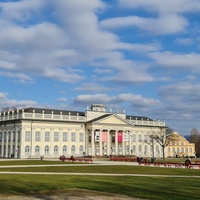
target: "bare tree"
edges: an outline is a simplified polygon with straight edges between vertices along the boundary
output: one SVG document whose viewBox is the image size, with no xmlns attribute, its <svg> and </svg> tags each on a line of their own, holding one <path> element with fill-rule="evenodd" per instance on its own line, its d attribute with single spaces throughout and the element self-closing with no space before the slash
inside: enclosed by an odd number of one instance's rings
<svg viewBox="0 0 200 200">
<path fill-rule="evenodd" d="M 199 157 L 200 155 L 200 135 L 199 131 L 195 128 L 193 128 L 191 132 L 190 139 L 189 137 L 189 142 L 194 143 L 195 143 L 195 148 L 196 156 Z"/>
<path fill-rule="evenodd" d="M 152 131 L 149 136 L 149 140 L 144 141 L 151 146 L 153 153 L 153 158 L 154 156 L 154 147 L 157 142 L 162 148 L 162 156 L 164 160 L 165 158 L 165 147 L 167 146 L 166 141 L 166 130 L 165 128 L 160 131 L 161 132 Z"/>
</svg>

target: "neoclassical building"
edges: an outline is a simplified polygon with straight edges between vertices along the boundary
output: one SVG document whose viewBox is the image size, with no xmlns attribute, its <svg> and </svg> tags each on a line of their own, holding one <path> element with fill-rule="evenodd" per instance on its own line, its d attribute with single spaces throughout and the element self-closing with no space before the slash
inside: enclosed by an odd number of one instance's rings
<svg viewBox="0 0 200 200">
<path fill-rule="evenodd" d="M 187 157 L 187 156 L 191 157 L 195 156 L 195 143 L 192 143 L 188 142 L 186 138 L 182 135 L 181 135 L 177 132 L 172 132 L 166 136 L 166 142 L 167 146 L 165 152 L 166 150 L 166 156 L 169 157 Z"/>
<path fill-rule="evenodd" d="M 61 155 L 70 156 L 78 156 L 89 155 L 93 156 L 116 155 L 134 155 L 144 157 L 150 157 L 153 155 L 156 157 L 162 157 L 162 147 L 157 143 L 154 144 L 153 149 L 149 141 L 149 137 L 152 133 L 165 136 L 166 128 L 165 121 L 156 120 L 146 117 L 126 115 L 125 110 L 120 114 L 119 111 L 113 112 L 111 108 L 108 112 L 106 106 L 101 104 L 93 104 L 83 112 L 36 108 L 26 108 L 17 110 L 13 110 L 0 113 L 0 157 L 29 158 L 39 158 L 43 156 L 47 158 L 56 158 Z"/>
</svg>

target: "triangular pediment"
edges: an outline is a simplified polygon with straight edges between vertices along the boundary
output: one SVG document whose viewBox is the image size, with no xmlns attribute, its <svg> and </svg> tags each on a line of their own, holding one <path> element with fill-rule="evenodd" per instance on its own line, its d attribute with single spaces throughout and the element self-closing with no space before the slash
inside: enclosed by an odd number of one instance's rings
<svg viewBox="0 0 200 200">
<path fill-rule="evenodd" d="M 126 120 L 121 117 L 116 115 L 117 114 L 114 114 L 112 115 L 107 116 L 103 117 L 99 118 L 101 119 L 97 118 L 96 121 L 94 118 L 92 123 L 99 124 L 115 124 L 120 125 L 118 124 L 123 125 L 130 125 L 130 123 L 126 121 Z"/>
</svg>

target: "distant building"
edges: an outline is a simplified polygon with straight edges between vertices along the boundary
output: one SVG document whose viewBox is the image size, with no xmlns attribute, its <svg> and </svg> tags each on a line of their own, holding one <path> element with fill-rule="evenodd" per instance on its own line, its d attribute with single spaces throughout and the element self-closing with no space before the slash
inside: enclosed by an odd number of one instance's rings
<svg viewBox="0 0 200 200">
<path fill-rule="evenodd" d="M 191 157 L 195 156 L 195 143 L 191 143 L 187 141 L 187 139 L 183 136 L 179 134 L 177 133 L 179 132 L 173 132 L 166 136 L 166 141 L 167 145 L 166 150 L 166 156 L 169 157 L 185 157 L 187 156 Z"/>
<path fill-rule="evenodd" d="M 116 155 L 134 155 L 144 157 L 150 157 L 153 155 L 156 157 L 162 157 L 162 147 L 157 143 L 155 143 L 153 149 L 151 144 L 146 142 L 151 134 L 161 134 L 165 135 L 166 126 L 164 121 L 154 120 L 147 117 L 135 116 L 127 116 L 124 109 L 121 114 L 118 109 L 115 114 L 111 108 L 108 113 L 105 105 L 99 104 L 93 104 L 89 107 L 87 107 L 85 112 L 35 108 L 26 108 L 17 110 L 13 110 L 0 113 L 0 157 L 31 158 L 39 158 L 43 156 L 47 158 L 56 158 L 61 155 L 70 156 L 78 156 L 89 155 L 93 156 Z"/>
</svg>

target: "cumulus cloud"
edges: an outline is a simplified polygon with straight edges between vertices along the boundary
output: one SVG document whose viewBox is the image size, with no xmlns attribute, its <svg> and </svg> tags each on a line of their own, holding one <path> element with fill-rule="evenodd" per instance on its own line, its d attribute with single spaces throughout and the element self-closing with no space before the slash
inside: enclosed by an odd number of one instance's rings
<svg viewBox="0 0 200 200">
<path fill-rule="evenodd" d="M 112 89 L 106 86 L 103 86 L 99 84 L 93 83 L 82 83 L 81 86 L 75 88 L 74 90 L 77 91 L 86 91 L 96 93 L 104 91 L 110 90 Z"/>
<path fill-rule="evenodd" d="M 139 106 L 143 107 L 152 106 L 156 106 L 160 105 L 160 104 L 159 100 L 154 99 L 150 98 L 145 98 L 140 95 L 136 95 L 131 93 L 125 93 L 123 94 L 119 94 L 116 96 L 110 96 L 106 94 L 102 94 L 86 95 L 80 95 L 78 96 L 73 100 L 74 104 L 82 105 L 86 105 L 91 104 L 95 102 L 99 102 L 110 105 L 115 104 L 121 104 L 125 102 L 129 102 L 134 106 Z"/>
<path fill-rule="evenodd" d="M 29 107 L 33 107 L 37 105 L 37 102 L 30 100 L 21 100 L 17 101 L 19 100 L 10 99 L 8 98 L 8 94 L 3 92 L 0 92 L 0 108 L 10 108 L 14 107 L 18 108 Z"/>
<path fill-rule="evenodd" d="M 62 102 L 63 103 L 67 102 L 67 99 L 63 97 L 64 98 L 61 98 L 57 99 L 57 102 Z"/>
<path fill-rule="evenodd" d="M 150 53 L 148 54 L 150 58 L 154 59 L 157 64 L 161 66 L 173 68 L 177 68 L 182 70 L 184 69 L 188 70 L 192 70 L 196 72 L 199 72 L 200 54 L 196 53 L 182 53 L 182 54 L 171 52 L 157 52 L 153 53 Z"/>
<path fill-rule="evenodd" d="M 117 18 L 107 19 L 101 22 L 101 24 L 103 27 L 108 29 L 113 28 L 121 28 L 130 26 L 134 26 L 147 31 L 153 34 L 159 35 L 160 34 L 170 34 L 179 32 L 184 30 L 188 24 L 187 20 L 184 19 L 184 18 L 177 15 L 167 15 L 156 18 L 145 18 L 133 16 L 123 17 Z"/>
</svg>

